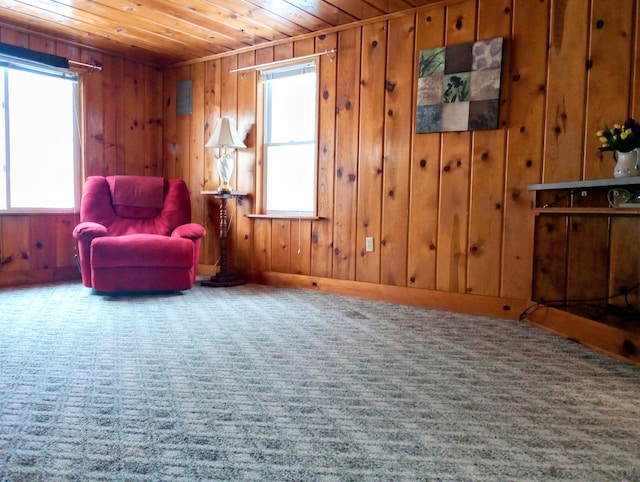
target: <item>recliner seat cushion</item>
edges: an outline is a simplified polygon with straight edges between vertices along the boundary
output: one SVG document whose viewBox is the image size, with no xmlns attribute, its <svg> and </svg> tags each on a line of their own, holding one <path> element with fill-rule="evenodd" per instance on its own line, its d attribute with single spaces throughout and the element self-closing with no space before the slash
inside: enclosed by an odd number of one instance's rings
<svg viewBox="0 0 640 482">
<path fill-rule="evenodd" d="M 95 238 L 91 244 L 91 253 L 92 267 L 97 268 L 128 267 L 178 267 L 189 268 L 193 266 L 194 251 L 194 244 L 191 240 L 182 238 L 173 238 L 160 235 L 146 234 L 133 234 L 122 236 Z"/>
</svg>

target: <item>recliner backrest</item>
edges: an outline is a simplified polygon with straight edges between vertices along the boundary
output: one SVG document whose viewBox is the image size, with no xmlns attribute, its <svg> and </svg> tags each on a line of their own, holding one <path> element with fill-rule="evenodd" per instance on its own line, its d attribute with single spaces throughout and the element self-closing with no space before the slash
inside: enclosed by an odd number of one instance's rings
<svg viewBox="0 0 640 482">
<path fill-rule="evenodd" d="M 115 236 L 138 233 L 170 235 L 177 226 L 191 222 L 191 209 L 189 192 L 185 182 L 180 179 L 165 179 L 160 177 L 142 176 L 91 176 L 86 179 L 81 205 L 80 220 L 96 222 L 105 226 L 109 235 Z"/>
</svg>

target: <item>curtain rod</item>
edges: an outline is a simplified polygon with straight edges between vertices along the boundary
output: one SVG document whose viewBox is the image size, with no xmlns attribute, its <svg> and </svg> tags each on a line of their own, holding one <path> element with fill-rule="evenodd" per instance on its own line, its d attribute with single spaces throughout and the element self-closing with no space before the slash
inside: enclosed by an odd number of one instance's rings
<svg viewBox="0 0 640 482">
<path fill-rule="evenodd" d="M 233 73 L 240 72 L 250 70 L 258 70 L 273 66 L 302 60 L 316 57 L 324 55 L 330 56 L 330 54 L 334 54 L 338 51 L 336 49 L 326 50 L 327 51 L 292 58 L 283 60 L 276 61 L 250 66 L 234 69 L 233 69 L 228 72 Z M 331 62 L 334 57 L 329 57 Z"/>
<path fill-rule="evenodd" d="M 88 68 L 92 70 L 95 70 L 102 71 L 102 67 L 97 65 L 85 63 L 77 61 L 69 60 L 68 63 L 70 64 Z"/>
</svg>

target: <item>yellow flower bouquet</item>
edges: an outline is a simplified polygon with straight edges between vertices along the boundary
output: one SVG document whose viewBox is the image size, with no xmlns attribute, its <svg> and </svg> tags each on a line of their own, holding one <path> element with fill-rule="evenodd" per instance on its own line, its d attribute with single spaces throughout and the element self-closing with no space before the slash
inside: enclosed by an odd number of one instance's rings
<svg viewBox="0 0 640 482">
<path fill-rule="evenodd" d="M 621 125 L 616 123 L 611 127 L 605 125 L 605 129 L 597 132 L 596 135 L 601 143 L 599 151 L 612 151 L 629 152 L 640 146 L 640 125 L 634 119 L 630 118 Z"/>
</svg>

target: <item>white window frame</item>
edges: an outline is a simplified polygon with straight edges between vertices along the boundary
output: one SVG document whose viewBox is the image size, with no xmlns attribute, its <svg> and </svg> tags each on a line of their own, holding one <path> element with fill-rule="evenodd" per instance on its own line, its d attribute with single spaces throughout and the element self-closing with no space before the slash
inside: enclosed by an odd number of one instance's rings
<svg viewBox="0 0 640 482">
<path fill-rule="evenodd" d="M 81 165 L 80 100 L 80 80 L 78 74 L 69 71 L 35 63 L 23 62 L 11 58 L 6 60 L 0 56 L 0 74 L 4 79 L 1 84 L 5 87 L 0 97 L 6 101 L 0 110 L 0 115 L 4 116 L 0 123 L 4 129 L 2 137 L 6 143 L 0 142 L 0 169 L 5 169 L 0 174 L 0 195 L 4 196 L 0 203 L 0 214 L 23 213 L 70 213 L 78 211 L 81 189 L 81 178 L 82 172 Z M 54 207 L 43 205 L 24 206 L 12 205 L 11 186 L 11 177 L 12 163 L 19 162 L 11 158 L 10 134 L 11 127 L 9 123 L 10 113 L 12 107 L 9 101 L 9 92 L 10 86 L 7 82 L 10 70 L 19 70 L 38 75 L 57 77 L 72 83 L 72 140 L 73 144 L 72 149 L 71 170 L 73 178 L 67 185 L 73 187 L 72 205 Z M 44 188 L 34 184 L 33 189 L 54 189 L 56 185 L 56 178 L 48 179 Z M 42 117 L 43 106 L 39 103 L 33 103 L 33 118 Z M 39 134 L 44 128 L 36 126 L 31 139 L 35 142 L 47 137 Z M 46 163 L 49 158 L 42 156 L 42 162 Z"/>
<path fill-rule="evenodd" d="M 264 120 L 263 147 L 264 164 L 263 169 L 263 200 L 264 212 L 267 216 L 290 217 L 298 217 L 317 216 L 317 199 L 318 157 L 317 151 L 318 141 L 318 114 L 319 110 L 318 99 L 319 82 L 318 67 L 315 61 L 293 64 L 285 66 L 262 71 Z M 313 114 L 313 139 L 287 141 L 283 142 L 272 142 L 272 128 L 271 124 L 272 112 L 270 89 L 272 81 L 313 72 L 315 79 L 315 86 L 313 102 L 314 109 Z M 269 175 L 269 165 L 274 160 L 269 158 L 269 151 L 280 147 L 289 148 L 303 148 L 310 145 L 313 153 L 311 161 L 312 166 L 308 166 L 308 174 L 312 176 L 312 181 L 309 182 L 312 193 L 308 193 L 312 200 L 312 207 L 308 209 L 295 209 L 301 206 L 288 206 L 284 209 L 270 209 L 268 199 L 270 186 Z M 286 190 L 288 198 L 295 202 L 295 191 L 297 179 L 296 172 L 289 172 Z"/>
</svg>

